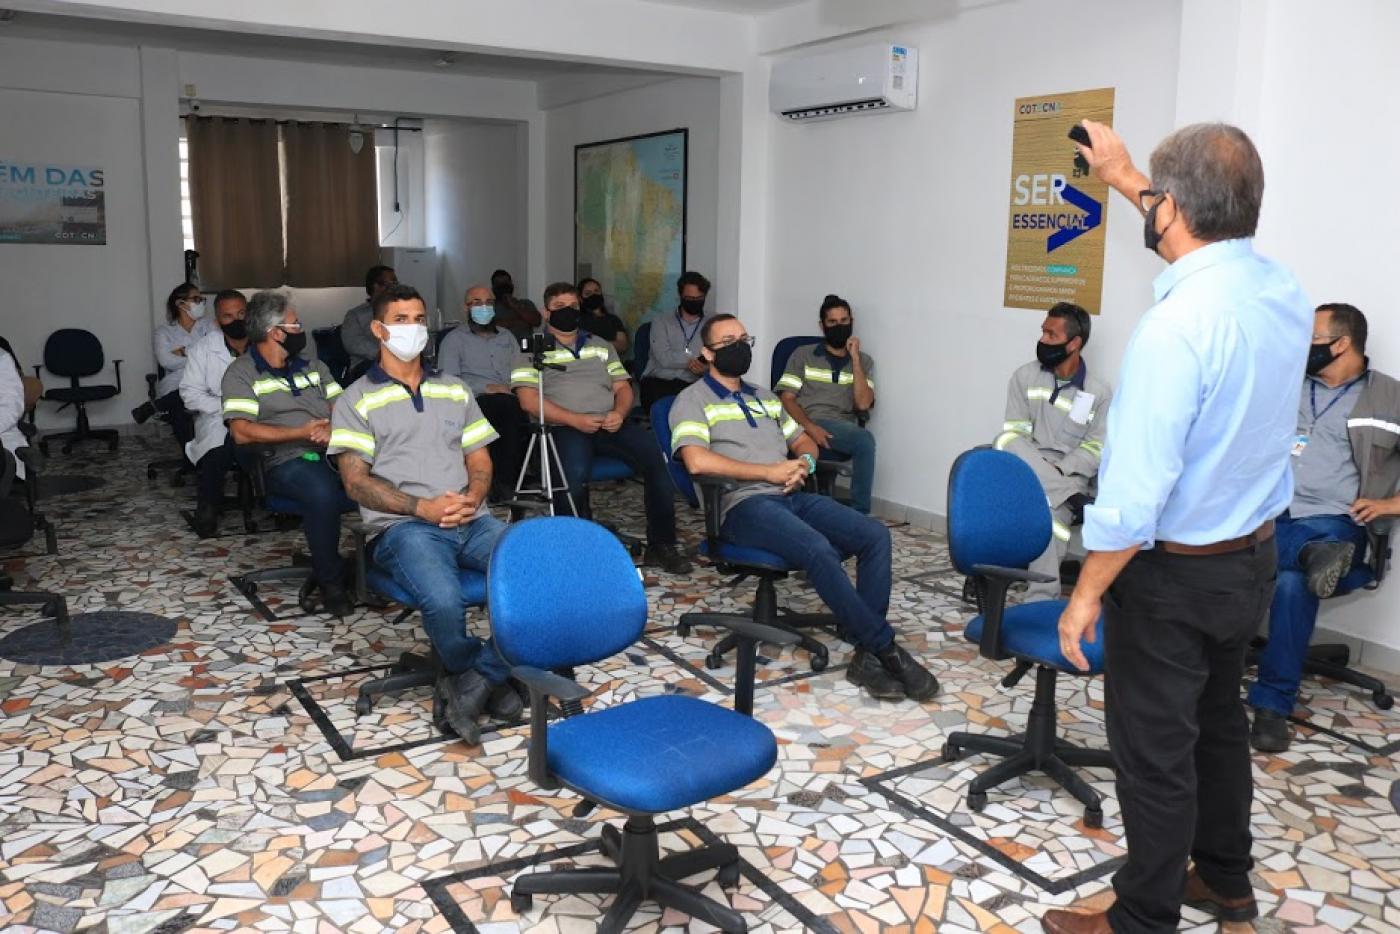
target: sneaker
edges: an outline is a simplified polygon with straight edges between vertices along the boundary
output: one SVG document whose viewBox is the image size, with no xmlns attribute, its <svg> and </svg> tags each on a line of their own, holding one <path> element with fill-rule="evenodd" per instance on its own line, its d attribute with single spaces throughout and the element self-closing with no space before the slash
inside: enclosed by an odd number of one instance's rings
<svg viewBox="0 0 1400 934">
<path fill-rule="evenodd" d="M 905 696 L 918 702 L 923 702 L 937 695 L 939 691 L 939 684 L 935 676 L 915 660 L 906 650 L 894 643 L 890 645 L 876 654 L 881 665 L 902 684 Z"/>
<path fill-rule="evenodd" d="M 470 747 L 480 743 L 480 726 L 477 720 L 486 707 L 492 691 L 491 685 L 478 673 L 471 670 L 454 675 L 447 675 L 439 680 L 437 688 L 444 700 L 445 719 L 454 732 Z"/>
<path fill-rule="evenodd" d="M 661 545 L 648 545 L 645 552 L 644 563 L 650 565 L 656 565 L 669 574 L 678 575 L 689 574 L 692 570 L 692 566 L 676 544 L 663 544 Z"/>
<path fill-rule="evenodd" d="M 511 678 L 494 686 L 490 692 L 487 709 L 492 719 L 499 721 L 511 721 L 519 718 L 525 709 L 526 703 L 521 694 L 521 686 Z"/>
<path fill-rule="evenodd" d="M 901 681 L 885 669 L 881 662 L 872 654 L 863 649 L 857 649 L 846 671 L 846 678 L 849 682 L 863 687 L 874 698 L 884 700 L 902 700 L 906 698 L 905 688 Z"/>
<path fill-rule="evenodd" d="M 1287 751 L 1291 742 L 1291 731 L 1285 716 L 1275 711 L 1264 708 L 1254 708 L 1254 716 L 1250 734 L 1250 744 L 1258 752 L 1277 753 Z"/>
<path fill-rule="evenodd" d="M 331 585 L 322 585 L 322 601 L 325 611 L 332 615 L 342 619 L 354 613 L 354 604 L 344 586 L 338 583 Z"/>
<path fill-rule="evenodd" d="M 1300 552 L 1299 561 L 1306 573 L 1308 589 L 1321 599 L 1330 598 L 1335 592 L 1339 582 L 1350 568 L 1355 554 L 1355 545 L 1347 542 L 1321 541 L 1308 544 Z"/>
<path fill-rule="evenodd" d="M 153 404 L 148 401 L 133 409 L 131 413 L 134 421 L 139 425 L 144 423 L 154 416 L 156 410 Z"/>
</svg>

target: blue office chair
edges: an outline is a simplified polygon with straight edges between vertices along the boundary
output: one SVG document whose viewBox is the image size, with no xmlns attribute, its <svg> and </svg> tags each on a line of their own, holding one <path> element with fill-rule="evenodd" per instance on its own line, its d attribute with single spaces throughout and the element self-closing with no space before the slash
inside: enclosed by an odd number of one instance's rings
<svg viewBox="0 0 1400 934">
<path fill-rule="evenodd" d="M 829 663 L 829 652 L 822 642 L 798 630 L 804 628 L 840 626 L 835 617 L 829 614 L 797 614 L 778 606 L 775 583 L 796 569 L 778 555 L 765 550 L 727 542 L 721 537 L 719 501 L 722 493 L 733 484 L 718 478 L 699 478 L 698 482 L 704 493 L 703 502 L 707 534 L 698 552 L 724 574 L 734 574 L 731 587 L 750 577 L 757 578 L 758 585 L 751 620 L 756 623 L 792 634 L 798 645 L 809 653 L 811 671 L 823 671 Z M 680 459 L 672 456 L 669 416 L 675 397 L 665 397 L 652 405 L 651 423 L 676 488 L 693 509 L 702 505 L 696 490 L 696 480 L 689 475 Z M 728 627 L 732 620 L 745 618 L 727 614 L 693 612 L 682 615 L 677 625 L 678 634 L 687 638 L 691 628 L 698 626 Z M 706 667 L 712 670 L 723 666 L 723 655 L 738 643 L 732 633 L 717 642 L 705 659 Z"/>
<path fill-rule="evenodd" d="M 834 488 L 837 477 L 848 477 L 852 474 L 851 459 L 848 454 L 819 447 L 816 481 L 817 491 L 826 496 L 834 498 Z M 824 342 L 824 337 L 803 335 L 782 338 L 775 347 L 771 359 L 770 376 L 770 387 L 775 393 L 780 391 L 777 385 L 785 370 L 792 354 L 799 348 Z M 863 427 L 869 419 L 867 413 L 857 413 L 857 423 Z"/>
<path fill-rule="evenodd" d="M 593 523 L 566 517 L 530 519 L 510 526 L 497 543 L 490 562 L 488 593 L 494 640 L 513 673 L 530 691 L 531 711 L 528 771 L 531 781 L 542 789 L 568 788 L 585 798 L 574 814 L 580 817 L 599 805 L 627 815 L 625 828 L 603 827 L 600 847 L 617 867 L 544 871 L 517 878 L 510 896 L 515 912 L 528 911 L 536 894 L 617 893 L 598 931 L 620 932 L 643 900 L 653 900 L 731 932 L 747 930 L 743 916 L 678 880 L 717 868 L 722 886 L 736 885 L 740 873 L 738 849 L 727 843 L 661 858 L 655 816 L 731 793 L 765 775 L 776 761 L 777 744 L 768 728 L 744 714 L 751 711 L 752 683 L 737 686 L 735 712 L 688 695 L 660 694 L 585 713 L 578 706 L 590 693 L 573 681 L 550 671 L 595 663 L 625 650 L 641 637 L 649 611 L 642 583 L 625 550 L 607 531 Z M 559 554 L 590 556 L 588 575 L 540 575 L 537 570 Z M 740 619 L 732 628 L 743 635 L 742 651 L 752 660 L 758 640 L 784 636 Z M 550 724 L 546 698 L 559 699 L 564 716 Z"/>
<path fill-rule="evenodd" d="M 1074 747 L 1057 736 L 1055 690 L 1057 674 L 1096 675 L 1104 667 L 1102 621 L 1098 621 L 1096 641 L 1083 647 L 1091 671 L 1077 671 L 1059 651 L 1058 621 L 1067 601 L 1052 599 L 1006 607 L 1007 590 L 1013 581 L 1050 580 L 1027 570 L 1028 564 L 1044 551 L 1052 535 L 1050 511 L 1034 471 L 1014 455 L 985 447 L 960 454 L 950 473 L 948 493 L 948 538 L 951 560 L 958 571 L 974 578 L 982 613 L 970 621 L 965 630 L 966 639 L 979 644 L 981 656 L 993 660 L 1016 659 L 1016 666 L 1001 684 L 1012 688 L 1033 666 L 1036 670 L 1036 690 L 1025 733 L 1005 737 L 955 732 L 948 736 L 942 753 L 945 761 L 960 759 L 966 752 L 986 752 L 1007 758 L 973 779 L 967 795 L 968 808 L 977 813 L 986 806 L 987 791 L 1030 771 L 1042 771 L 1085 805 L 1085 826 L 1102 827 L 1101 796 L 1071 769 L 1075 766 L 1112 768 L 1109 751 Z"/>
<path fill-rule="evenodd" d="M 637 379 L 641 378 L 649 361 L 650 347 L 650 336 L 652 325 L 650 321 L 641 324 L 636 330 L 632 342 L 632 372 Z"/>
</svg>

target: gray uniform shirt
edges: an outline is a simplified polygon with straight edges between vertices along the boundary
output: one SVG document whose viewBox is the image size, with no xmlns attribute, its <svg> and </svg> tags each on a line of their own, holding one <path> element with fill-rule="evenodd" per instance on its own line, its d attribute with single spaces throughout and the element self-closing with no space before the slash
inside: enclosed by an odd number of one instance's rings
<svg viewBox="0 0 1400 934">
<path fill-rule="evenodd" d="M 1294 518 L 1324 515 L 1345 517 L 1359 495 L 1360 478 L 1348 434 L 1348 418 L 1361 394 L 1364 376 L 1334 390 L 1320 380 L 1306 377 L 1299 401 L 1297 436 L 1292 459 L 1295 490 L 1289 513 Z"/>
<path fill-rule="evenodd" d="M 614 407 L 613 383 L 629 379 L 613 345 L 579 330 L 573 350 L 561 344 L 544 354 L 544 364 L 562 366 L 564 370 L 548 369 L 544 376 L 544 399 L 571 412 L 593 415 L 604 415 Z M 510 382 L 512 390 L 524 387 L 539 389 L 541 376 L 530 356 L 522 353 L 517 355 Z M 538 413 L 532 408 L 528 414 L 533 417 Z"/>
<path fill-rule="evenodd" d="M 225 423 L 242 417 L 261 424 L 282 427 L 299 427 L 313 420 L 331 418 L 332 401 L 343 391 L 324 364 L 293 358 L 294 370 L 271 371 L 254 347 L 250 346 L 248 351 L 233 361 L 225 372 L 221 384 Z M 318 449 L 309 442 L 297 440 L 273 445 L 264 466 L 271 468 Z"/>
<path fill-rule="evenodd" d="M 736 461 L 754 464 L 771 464 L 787 459 L 789 446 L 802 432 L 800 425 L 786 413 L 776 395 L 769 390 L 743 384 L 739 399 L 708 378 L 702 378 L 676 396 L 670 413 L 671 443 L 673 454 L 688 445 L 699 446 Z M 755 495 L 783 495 L 782 487 L 766 482 L 749 481 L 738 483 L 734 490 L 725 494 L 721 502 L 721 522 L 735 505 Z M 716 390 L 716 386 L 725 391 L 723 397 Z"/>
<path fill-rule="evenodd" d="M 642 376 L 664 379 L 679 379 L 693 382 L 698 376 L 686 369 L 688 361 L 699 356 L 702 342 L 700 336 L 704 320 L 710 316 L 709 311 L 699 320 L 682 324 L 680 312 L 674 311 L 664 315 L 659 315 L 652 319 L 650 333 L 650 346 L 647 367 Z"/>
<path fill-rule="evenodd" d="M 468 325 L 460 325 L 446 335 L 438 352 L 438 367 L 444 373 L 457 377 L 465 383 L 474 395 L 484 395 L 488 384 L 510 385 L 514 362 L 520 353 L 514 334 L 504 329 L 476 332 Z"/>
<path fill-rule="evenodd" d="M 351 386 L 335 408 L 328 454 L 350 453 L 370 464 L 372 475 L 413 496 L 428 499 L 450 491 L 465 492 L 469 481 L 464 457 L 499 437 L 462 381 L 450 375 L 426 373 L 415 397 L 406 386 L 391 379 L 376 366 Z M 367 526 L 379 531 L 414 517 L 376 511 L 361 506 L 361 517 Z M 472 518 L 473 522 L 487 511 L 484 502 Z"/>
<path fill-rule="evenodd" d="M 1052 508 L 1058 508 L 1073 494 L 1092 492 L 1102 456 L 1112 389 L 1083 363 L 1082 389 L 1074 380 L 1064 383 L 1035 361 L 1018 368 L 1009 380 L 1004 423 L 993 446 L 1014 454 L 1029 464 L 1038 476 Z"/>
<path fill-rule="evenodd" d="M 352 359 L 352 365 L 367 361 L 378 360 L 380 343 L 370 329 L 370 324 L 373 319 L 372 305 L 367 301 L 346 312 L 341 328 L 341 339 L 343 347 Z"/>
<path fill-rule="evenodd" d="M 840 369 L 835 368 L 823 345 L 815 344 L 797 348 L 791 355 L 777 386 L 779 392 L 789 391 L 795 393 L 797 402 L 812 420 L 832 419 L 855 423 L 854 389 L 855 381 L 849 358 L 835 358 L 840 364 Z M 874 363 L 869 355 L 863 352 L 859 355 L 872 393 L 875 389 Z"/>
</svg>

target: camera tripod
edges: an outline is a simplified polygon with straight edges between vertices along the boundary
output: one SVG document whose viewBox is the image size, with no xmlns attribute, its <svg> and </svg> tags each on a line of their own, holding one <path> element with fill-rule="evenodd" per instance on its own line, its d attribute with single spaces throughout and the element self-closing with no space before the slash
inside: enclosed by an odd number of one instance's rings
<svg viewBox="0 0 1400 934">
<path fill-rule="evenodd" d="M 578 516 L 578 510 L 568 486 L 561 460 L 551 434 L 551 426 L 546 422 L 544 412 L 546 370 L 564 371 L 563 365 L 546 363 L 543 358 L 549 347 L 541 335 L 534 335 L 529 341 L 532 364 L 539 374 L 537 420 L 523 459 L 514 490 L 513 508 L 522 508 L 536 497 L 540 497 L 550 516 L 555 515 L 555 493 L 564 492 L 571 515 Z M 538 455 L 539 483 L 537 487 L 527 486 L 526 475 L 535 455 Z"/>
</svg>

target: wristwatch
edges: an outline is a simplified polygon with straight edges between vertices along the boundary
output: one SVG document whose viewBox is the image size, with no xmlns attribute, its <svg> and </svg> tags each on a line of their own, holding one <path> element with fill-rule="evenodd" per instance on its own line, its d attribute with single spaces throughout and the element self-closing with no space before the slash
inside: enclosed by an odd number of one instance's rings
<svg viewBox="0 0 1400 934">
<path fill-rule="evenodd" d="M 804 460 L 807 464 L 807 469 L 808 475 L 812 475 L 816 472 L 817 466 L 816 458 L 812 455 L 808 453 L 804 453 L 800 455 L 800 459 Z"/>
</svg>

